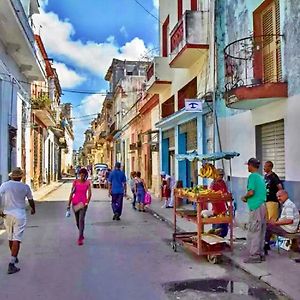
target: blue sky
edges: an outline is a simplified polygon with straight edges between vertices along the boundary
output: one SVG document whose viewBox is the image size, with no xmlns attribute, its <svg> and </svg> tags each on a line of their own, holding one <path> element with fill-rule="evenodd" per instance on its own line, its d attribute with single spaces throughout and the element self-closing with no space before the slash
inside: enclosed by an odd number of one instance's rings
<svg viewBox="0 0 300 300">
<path fill-rule="evenodd" d="M 82 116 L 99 112 L 104 98 L 104 94 L 108 87 L 107 83 L 103 78 L 108 67 L 114 57 L 122 59 L 142 59 L 146 53 L 152 54 L 156 51 L 148 51 L 158 47 L 158 22 L 133 0 L 40 0 L 41 8 L 41 13 L 34 18 L 36 29 L 40 34 L 44 42 L 49 57 L 54 59 L 54 66 L 57 70 L 63 90 L 62 102 L 72 102 L 73 108 L 75 133 L 75 144 L 73 148 L 77 149 L 82 145 L 84 138 L 83 134 L 94 116 L 90 116 L 83 121 Z M 157 15 L 157 0 L 139 0 L 152 14 Z M 83 94 L 67 92 L 67 90 L 86 91 L 95 91 L 103 94 Z"/>
</svg>

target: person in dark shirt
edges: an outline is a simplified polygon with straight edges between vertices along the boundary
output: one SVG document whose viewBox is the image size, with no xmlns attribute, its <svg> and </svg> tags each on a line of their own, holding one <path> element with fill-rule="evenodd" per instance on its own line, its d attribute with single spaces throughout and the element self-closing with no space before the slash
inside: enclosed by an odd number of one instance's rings
<svg viewBox="0 0 300 300">
<path fill-rule="evenodd" d="M 265 175 L 264 177 L 266 185 L 267 191 L 267 198 L 266 202 L 267 214 L 267 219 L 276 221 L 278 219 L 279 213 L 279 203 L 276 195 L 278 191 L 283 189 L 282 183 L 277 174 L 272 171 L 273 169 L 273 164 L 271 161 L 267 161 L 264 165 L 264 169 Z"/>
</svg>

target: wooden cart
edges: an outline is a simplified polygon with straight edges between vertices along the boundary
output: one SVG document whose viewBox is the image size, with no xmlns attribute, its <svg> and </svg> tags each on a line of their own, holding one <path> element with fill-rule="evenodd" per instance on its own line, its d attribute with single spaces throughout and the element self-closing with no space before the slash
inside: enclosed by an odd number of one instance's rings
<svg viewBox="0 0 300 300">
<path fill-rule="evenodd" d="M 182 189 L 175 189 L 174 222 L 174 229 L 172 247 L 174 251 L 177 251 L 177 243 L 179 243 L 190 250 L 197 255 L 202 255 L 207 256 L 208 261 L 212 263 L 217 263 L 221 254 L 225 251 L 232 251 L 233 247 L 233 203 L 231 194 L 221 194 L 218 196 L 211 196 L 207 195 L 203 196 L 198 195 L 196 196 L 190 196 L 182 195 Z M 203 218 L 201 215 L 201 211 L 206 208 L 208 203 L 212 203 L 215 202 L 226 202 L 228 206 L 228 211 L 226 215 Z M 223 223 L 229 223 L 230 237 L 229 242 L 223 238 L 213 234 L 204 233 L 204 225 L 209 224 L 220 224 Z M 196 223 L 196 232 L 177 232 L 177 217 L 185 218 L 188 221 Z M 177 207 L 177 203 L 179 203 L 178 198 L 185 198 L 192 202 L 196 203 L 197 209 L 195 210 L 188 210 Z"/>
</svg>

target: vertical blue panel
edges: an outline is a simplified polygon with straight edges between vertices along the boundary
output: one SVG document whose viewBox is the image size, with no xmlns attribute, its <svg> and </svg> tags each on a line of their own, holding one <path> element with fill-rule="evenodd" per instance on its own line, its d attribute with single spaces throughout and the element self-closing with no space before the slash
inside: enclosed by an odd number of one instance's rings
<svg viewBox="0 0 300 300">
<path fill-rule="evenodd" d="M 168 175 L 170 170 L 169 167 L 169 140 L 168 138 L 166 139 L 162 139 L 162 148 L 161 152 L 162 160 L 162 171 L 166 172 Z"/>
<path fill-rule="evenodd" d="M 179 161 L 178 165 L 179 167 L 179 177 L 178 175 L 179 180 L 182 180 L 184 188 L 185 187 L 186 187 L 188 183 L 187 172 L 187 167 L 188 161 L 186 160 L 182 160 L 184 161 Z M 186 153 L 187 145 L 186 146 L 187 141 L 187 137 L 186 133 L 179 133 L 178 136 L 178 153 L 180 154 L 184 154 Z"/>
</svg>

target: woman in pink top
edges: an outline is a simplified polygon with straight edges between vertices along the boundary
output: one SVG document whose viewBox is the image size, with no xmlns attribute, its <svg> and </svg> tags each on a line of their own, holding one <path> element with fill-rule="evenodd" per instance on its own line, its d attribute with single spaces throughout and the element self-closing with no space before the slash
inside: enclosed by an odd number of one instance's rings
<svg viewBox="0 0 300 300">
<path fill-rule="evenodd" d="M 91 199 L 91 185 L 89 180 L 87 180 L 88 176 L 88 171 L 83 167 L 79 172 L 79 179 L 76 179 L 73 183 L 72 189 L 70 195 L 67 209 L 70 209 L 71 202 L 72 204 L 75 215 L 76 220 L 76 224 L 79 231 L 78 245 L 83 245 L 84 235 L 85 217 L 88 205 Z"/>
</svg>

